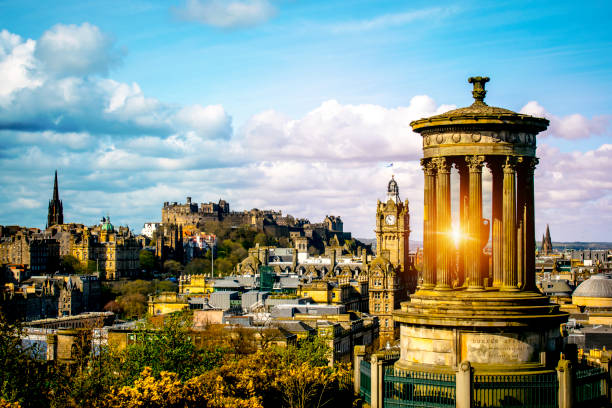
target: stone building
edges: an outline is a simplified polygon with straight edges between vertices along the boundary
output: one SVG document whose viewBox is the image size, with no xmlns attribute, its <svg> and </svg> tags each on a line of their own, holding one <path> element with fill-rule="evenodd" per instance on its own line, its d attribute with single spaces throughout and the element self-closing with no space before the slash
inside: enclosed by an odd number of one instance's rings
<svg viewBox="0 0 612 408">
<path fill-rule="evenodd" d="M 383 202 L 377 201 L 376 224 L 377 256 L 369 266 L 369 314 L 378 316 L 380 327 L 380 344 L 393 343 L 396 337 L 398 326 L 393 322 L 392 312 L 399 307 L 401 301 L 408 299 L 408 293 L 415 290 L 417 278 L 417 273 L 409 258 L 410 217 L 408 200 L 402 202 L 399 195 L 399 187 L 393 175 L 387 186 L 387 199 Z"/>
<path fill-rule="evenodd" d="M 14 229 L 4 228 L 5 234 L 0 239 L 0 264 L 8 264 L 23 265 L 30 269 L 32 273 L 38 274 L 45 273 L 52 273 L 56 271 L 59 265 L 60 249 L 59 242 L 36 229 L 19 227 Z"/>
<path fill-rule="evenodd" d="M 108 217 L 103 217 L 99 225 L 91 228 L 86 227 L 71 234 L 71 255 L 78 259 L 81 263 L 95 262 L 96 270 L 102 280 L 116 280 L 122 278 L 132 278 L 138 276 L 140 265 L 139 260 L 140 246 L 127 226 L 116 229 Z"/>
<path fill-rule="evenodd" d="M 217 203 L 203 203 L 199 205 L 192 201 L 191 197 L 187 197 L 186 203 L 171 202 L 164 202 L 162 209 L 162 224 L 176 225 L 186 230 L 197 229 L 204 229 L 207 222 L 224 222 L 230 227 L 248 226 L 271 236 L 278 238 L 284 237 L 293 239 L 297 237 L 306 237 L 310 246 L 314 245 L 321 251 L 324 245 L 332 236 L 336 236 L 341 240 L 350 239 L 352 235 L 343 231 L 343 224 L 341 218 L 337 216 L 329 215 L 320 223 L 311 223 L 306 219 L 297 219 L 290 215 L 283 215 L 281 211 L 253 209 L 242 211 L 230 211 L 230 206 L 225 200 L 221 200 Z"/>
<path fill-rule="evenodd" d="M 163 223 L 156 229 L 155 236 L 156 245 L 155 254 L 161 265 L 167 260 L 174 260 L 180 262 L 184 261 L 183 229 L 182 225 L 171 223 Z"/>
<path fill-rule="evenodd" d="M 5 305 L 4 311 L 10 319 L 17 319 L 25 321 L 29 321 L 66 316 L 72 316 L 89 311 L 99 311 L 101 307 L 101 285 L 97 276 L 89 275 L 55 275 L 53 276 L 33 276 L 21 282 L 6 284 L 1 296 Z"/>
</svg>

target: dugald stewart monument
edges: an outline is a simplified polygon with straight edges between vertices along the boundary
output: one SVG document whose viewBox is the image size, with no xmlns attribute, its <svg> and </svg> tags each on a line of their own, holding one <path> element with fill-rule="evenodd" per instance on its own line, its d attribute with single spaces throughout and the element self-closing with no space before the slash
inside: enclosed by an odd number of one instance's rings
<svg viewBox="0 0 612 408">
<path fill-rule="evenodd" d="M 479 369 L 525 370 L 542 366 L 544 360 L 540 353 L 560 353 L 562 342 L 559 327 L 568 317 L 535 288 L 534 173 L 538 160 L 535 156 L 537 134 L 547 128 L 548 120 L 515 113 L 505 109 L 487 106 L 484 102 L 487 77 L 471 77 L 475 102 L 470 106 L 410 123 L 414 130 L 422 136 L 424 156 L 422 162 L 425 177 L 424 198 L 424 256 L 423 279 L 419 289 L 393 316 L 401 325 L 402 356 L 396 367 L 408 369 L 423 364 L 453 367 L 463 361 L 469 361 Z M 482 187 L 482 171 L 486 164 L 492 171 L 492 273 L 481 263 L 488 236 L 482 232 L 490 227 L 483 218 Z M 458 168 L 460 182 L 459 191 L 461 229 L 464 241 L 459 251 L 455 251 L 451 226 L 451 166 Z"/>
<path fill-rule="evenodd" d="M 422 275 L 415 293 L 393 313 L 394 321 L 400 325 L 399 357 L 392 350 L 372 355 L 371 366 L 361 364 L 361 372 L 371 376 L 370 406 L 455 406 L 459 407 L 488 406 L 573 406 L 569 356 L 564 356 L 566 349 L 563 330 L 569 316 L 537 289 L 535 273 L 534 188 L 534 172 L 538 163 L 536 156 L 536 135 L 548 128 L 549 120 L 490 106 L 485 103 L 487 77 L 471 77 L 473 105 L 411 122 L 412 129 L 422 137 L 424 182 L 424 246 Z M 458 172 L 460 236 L 458 241 L 451 225 L 451 170 L 454 166 Z M 483 214 L 483 167 L 488 166 L 492 176 L 491 215 Z M 491 237 L 491 266 L 483 250 Z"/>
</svg>

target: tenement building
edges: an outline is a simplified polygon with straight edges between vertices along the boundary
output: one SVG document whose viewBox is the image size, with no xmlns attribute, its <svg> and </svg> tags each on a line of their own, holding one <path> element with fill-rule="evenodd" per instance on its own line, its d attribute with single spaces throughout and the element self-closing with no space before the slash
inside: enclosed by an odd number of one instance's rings
<svg viewBox="0 0 612 408">
<path fill-rule="evenodd" d="M 600 400 L 606 391 L 602 387 L 602 370 L 583 367 L 578 361 L 575 349 L 565 348 L 564 326 L 569 316 L 537 290 L 535 276 L 534 173 L 538 160 L 536 156 L 536 135 L 548 128 L 548 120 L 489 106 L 484 102 L 486 77 L 472 77 L 474 103 L 470 106 L 411 122 L 412 129 L 422 137 L 424 181 L 424 252 L 422 280 L 417 289 L 392 315 L 401 328 L 399 354 L 391 366 L 384 367 L 392 353 L 373 355 L 369 364 L 356 364 L 373 385 L 365 396 L 372 407 L 391 406 L 426 406 L 488 407 L 511 406 L 570 407 Z M 458 180 L 459 221 L 463 244 L 456 246 L 453 241 L 451 195 L 453 180 Z M 488 168 L 491 174 L 490 222 L 483 218 L 483 171 Z M 487 227 L 491 228 L 491 270 L 483 260 L 483 250 L 488 240 Z"/>
</svg>

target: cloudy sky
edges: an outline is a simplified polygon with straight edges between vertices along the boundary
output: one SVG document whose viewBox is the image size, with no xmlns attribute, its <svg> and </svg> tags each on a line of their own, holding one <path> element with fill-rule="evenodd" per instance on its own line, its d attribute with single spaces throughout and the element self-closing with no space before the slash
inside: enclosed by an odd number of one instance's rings
<svg viewBox="0 0 612 408">
<path fill-rule="evenodd" d="M 395 173 L 402 198 L 411 201 L 413 239 L 422 239 L 422 174 L 418 164 L 422 142 L 409 128 L 410 121 L 471 103 L 469 75 L 489 75 L 487 103 L 551 119 L 550 129 L 538 139 L 540 164 L 536 172 L 536 232 L 540 237 L 548 222 L 554 240 L 612 241 L 612 30 L 608 22 L 612 7 L 606 2 L 576 2 L 472 1 L 254 0 L 72 1 L 50 2 L 45 6 L 38 0 L 0 1 L 0 223 L 44 227 L 54 169 L 58 170 L 66 221 L 93 224 L 107 212 L 114 222 L 140 230 L 143 222 L 160 220 L 163 201 L 216 201 L 224 197 L 233 209 L 272 208 L 317 222 L 327 214 L 342 215 L 346 229 L 361 237 L 373 237 L 376 198 L 384 198 L 387 180 Z"/>
</svg>

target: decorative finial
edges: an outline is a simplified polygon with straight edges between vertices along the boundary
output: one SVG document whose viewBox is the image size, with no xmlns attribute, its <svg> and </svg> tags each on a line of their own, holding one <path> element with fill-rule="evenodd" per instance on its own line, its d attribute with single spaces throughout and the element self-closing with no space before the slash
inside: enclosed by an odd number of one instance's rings
<svg viewBox="0 0 612 408">
<path fill-rule="evenodd" d="M 486 93 L 485 84 L 490 81 L 490 77 L 483 77 L 477 76 L 479 77 L 472 77 L 468 78 L 468 82 L 473 84 L 473 89 L 472 93 L 474 100 L 475 98 L 475 103 L 485 104 L 483 103 Z"/>
</svg>

